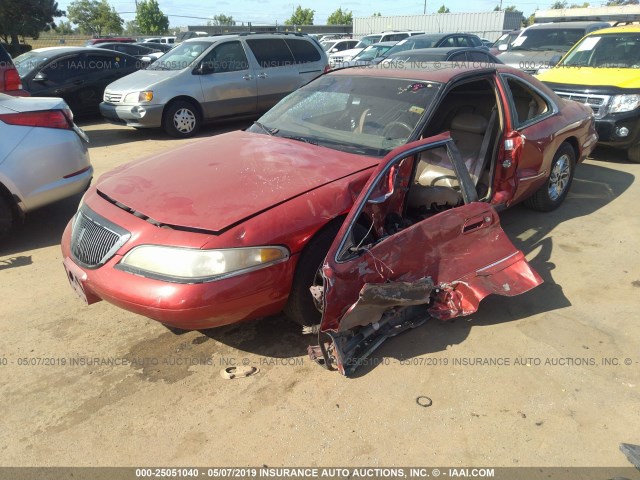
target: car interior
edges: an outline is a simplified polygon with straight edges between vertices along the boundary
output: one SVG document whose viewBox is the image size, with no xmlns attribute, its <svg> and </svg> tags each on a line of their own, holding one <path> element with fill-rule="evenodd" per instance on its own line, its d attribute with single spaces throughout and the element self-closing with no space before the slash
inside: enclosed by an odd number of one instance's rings
<svg viewBox="0 0 640 480">
<path fill-rule="evenodd" d="M 459 168 L 465 168 L 472 183 L 466 186 L 476 191 L 471 194 L 481 201 L 489 198 L 495 163 L 490 160 L 496 158 L 502 133 L 503 115 L 497 95 L 496 87 L 491 79 L 485 78 L 457 85 L 444 96 L 420 137 L 427 138 L 448 131 L 453 141 L 455 152 L 443 146 L 425 150 L 415 159 L 407 158 L 398 163 L 379 183 L 363 209 L 352 231 L 351 254 L 357 252 L 362 245 L 367 245 L 443 211 L 464 205 L 463 182 L 455 168 L 452 153 L 460 156 Z M 517 97 L 518 107 L 525 117 L 536 114 L 538 110 L 530 105 L 534 102 L 531 95 L 525 96 L 523 91 L 523 95 Z M 406 195 L 388 195 L 392 191 L 407 191 Z"/>
<path fill-rule="evenodd" d="M 425 138 L 444 132 L 449 132 L 456 145 L 473 181 L 480 199 L 486 198 L 489 194 L 494 164 L 489 160 L 496 157 L 502 123 L 496 89 L 491 80 L 482 79 L 460 84 L 445 95 L 422 135 Z M 424 193 L 425 187 L 445 187 L 459 191 L 458 179 L 452 177 L 452 167 L 450 162 L 434 159 L 424 161 L 418 163 L 416 180 L 417 190 Z M 410 198 L 409 207 L 441 210 L 443 206 L 451 205 L 451 194 L 440 188 L 441 196 L 433 205 L 419 203 L 426 193 L 415 194 Z M 431 191 L 427 198 L 434 198 Z"/>
</svg>

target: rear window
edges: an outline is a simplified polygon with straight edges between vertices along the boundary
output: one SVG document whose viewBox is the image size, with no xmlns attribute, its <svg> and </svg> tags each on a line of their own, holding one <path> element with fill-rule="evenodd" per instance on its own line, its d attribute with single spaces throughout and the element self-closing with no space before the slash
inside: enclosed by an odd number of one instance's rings
<svg viewBox="0 0 640 480">
<path fill-rule="evenodd" d="M 294 64 L 295 61 L 289 49 L 283 39 L 252 39 L 247 42 L 258 62 L 261 68 L 269 68 L 285 66 Z"/>
<path fill-rule="evenodd" d="M 399 33 L 397 34 L 389 34 L 383 35 L 382 40 L 383 41 L 399 41 L 408 37 L 410 36 L 406 33 Z"/>
<path fill-rule="evenodd" d="M 303 63 L 316 62 L 321 60 L 321 55 L 317 48 L 313 46 L 311 42 L 299 39 L 284 39 L 290 49 L 297 64 Z"/>
</svg>

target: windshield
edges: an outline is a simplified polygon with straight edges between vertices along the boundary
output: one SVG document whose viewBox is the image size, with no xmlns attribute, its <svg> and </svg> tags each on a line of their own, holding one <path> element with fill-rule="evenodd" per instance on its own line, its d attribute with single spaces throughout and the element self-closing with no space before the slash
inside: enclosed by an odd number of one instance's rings
<svg viewBox="0 0 640 480">
<path fill-rule="evenodd" d="M 391 46 L 376 45 L 372 45 L 359 52 L 352 60 L 372 60 L 384 54 L 391 49 Z"/>
<path fill-rule="evenodd" d="M 258 133 L 283 137 L 361 155 L 383 156 L 394 148 L 407 142 L 418 122 L 430 107 L 441 85 L 435 82 L 365 76 L 329 75 L 316 80 L 289 95 L 263 116 L 249 130 Z"/>
<path fill-rule="evenodd" d="M 20 77 L 24 77 L 34 70 L 46 64 L 50 57 L 47 54 L 35 52 L 28 52 L 21 55 L 14 59 L 14 64 L 17 70 Z"/>
<path fill-rule="evenodd" d="M 337 42 L 338 41 L 329 41 L 325 42 L 320 43 L 325 51 L 329 51 Z"/>
<path fill-rule="evenodd" d="M 197 58 L 207 49 L 213 44 L 210 42 L 201 41 L 203 42 L 184 42 L 175 47 L 149 66 L 147 70 L 181 70 L 186 68 L 195 66 Z"/>
<path fill-rule="evenodd" d="M 510 32 L 502 35 L 492 46 L 492 47 L 497 48 L 501 45 L 507 45 L 508 49 L 510 48 L 510 45 L 513 40 L 518 37 L 519 33 L 520 32 Z"/>
<path fill-rule="evenodd" d="M 555 51 L 566 52 L 585 35 L 585 29 L 560 29 L 544 28 L 542 29 L 529 29 L 522 33 L 512 44 L 511 50 L 546 51 L 550 50 Z"/>
<path fill-rule="evenodd" d="M 620 33 L 586 37 L 568 54 L 561 64 L 565 66 L 582 66 L 606 68 L 640 68 L 640 33 Z"/>
<path fill-rule="evenodd" d="M 381 37 L 381 35 L 369 35 L 371 36 L 366 36 L 362 38 L 356 46 L 356 48 L 362 48 L 371 45 L 380 41 Z"/>
<path fill-rule="evenodd" d="M 441 36 L 429 36 L 431 37 L 415 38 L 410 37 L 400 41 L 389 50 L 385 56 L 388 56 L 400 52 L 408 50 L 423 48 L 430 48 L 435 47 L 437 43 L 441 38 Z"/>
</svg>

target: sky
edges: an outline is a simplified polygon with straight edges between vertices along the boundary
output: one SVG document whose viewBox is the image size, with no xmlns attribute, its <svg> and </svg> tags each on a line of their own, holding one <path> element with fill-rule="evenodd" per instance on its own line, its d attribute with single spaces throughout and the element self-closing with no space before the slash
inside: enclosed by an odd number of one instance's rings
<svg viewBox="0 0 640 480">
<path fill-rule="evenodd" d="M 339 7 L 353 12 L 354 17 L 367 17 L 378 11 L 383 15 L 402 15 L 423 14 L 424 0 L 317 0 L 313 1 L 265 0 L 158 0 L 161 9 L 169 18 L 171 27 L 206 24 L 206 19 L 218 14 L 230 15 L 238 22 L 251 22 L 257 24 L 280 24 L 290 17 L 292 12 L 298 5 L 315 10 L 314 24 L 325 24 L 327 17 Z M 472 2 L 465 0 L 427 0 L 427 13 L 435 13 L 443 3 L 454 13 L 492 11 L 500 0 L 476 0 Z M 528 0 L 513 2 L 503 0 L 503 8 L 514 4 L 527 16 L 536 10 L 548 8 L 556 0 Z M 125 21 L 132 20 L 136 14 L 127 12 L 135 12 L 135 0 L 108 0 Z M 64 11 L 72 0 L 58 0 L 59 8 Z M 190 16 L 203 18 L 182 18 L 178 16 Z"/>
</svg>

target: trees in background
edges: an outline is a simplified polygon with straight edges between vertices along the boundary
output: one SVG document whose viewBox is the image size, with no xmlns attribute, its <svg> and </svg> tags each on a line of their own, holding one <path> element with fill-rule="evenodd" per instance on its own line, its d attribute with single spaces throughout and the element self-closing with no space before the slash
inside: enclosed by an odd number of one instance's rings
<svg viewBox="0 0 640 480">
<path fill-rule="evenodd" d="M 48 31 L 56 27 L 54 18 L 59 17 L 64 15 L 64 11 L 59 10 L 58 3 L 54 0 L 2 0 L 0 3 L 0 36 L 8 43 L 17 47 L 19 44 L 19 36 L 25 36 L 37 39 L 41 31 Z"/>
<path fill-rule="evenodd" d="M 232 26 L 236 24 L 232 16 L 228 16 L 224 14 L 220 14 L 213 16 L 213 18 L 207 22 L 207 25 L 214 26 Z"/>
<path fill-rule="evenodd" d="M 107 0 L 76 0 L 69 4 L 67 12 L 67 18 L 73 23 L 77 25 L 82 33 L 90 35 L 95 35 L 100 36 L 109 33 L 121 34 L 123 30 L 123 25 L 124 21 Z"/>
<path fill-rule="evenodd" d="M 328 25 L 353 25 L 353 17 L 352 12 L 345 9 L 344 12 L 340 7 L 328 17 L 327 22 Z"/>
<path fill-rule="evenodd" d="M 299 4 L 291 16 L 291 17 L 283 22 L 287 25 L 313 25 L 314 15 L 315 11 L 309 8 L 303 9 Z"/>
<path fill-rule="evenodd" d="M 135 23 L 139 29 L 139 33 L 154 35 L 159 35 L 168 31 L 169 27 L 169 20 L 167 16 L 163 14 L 156 0 L 137 0 Z"/>
</svg>

